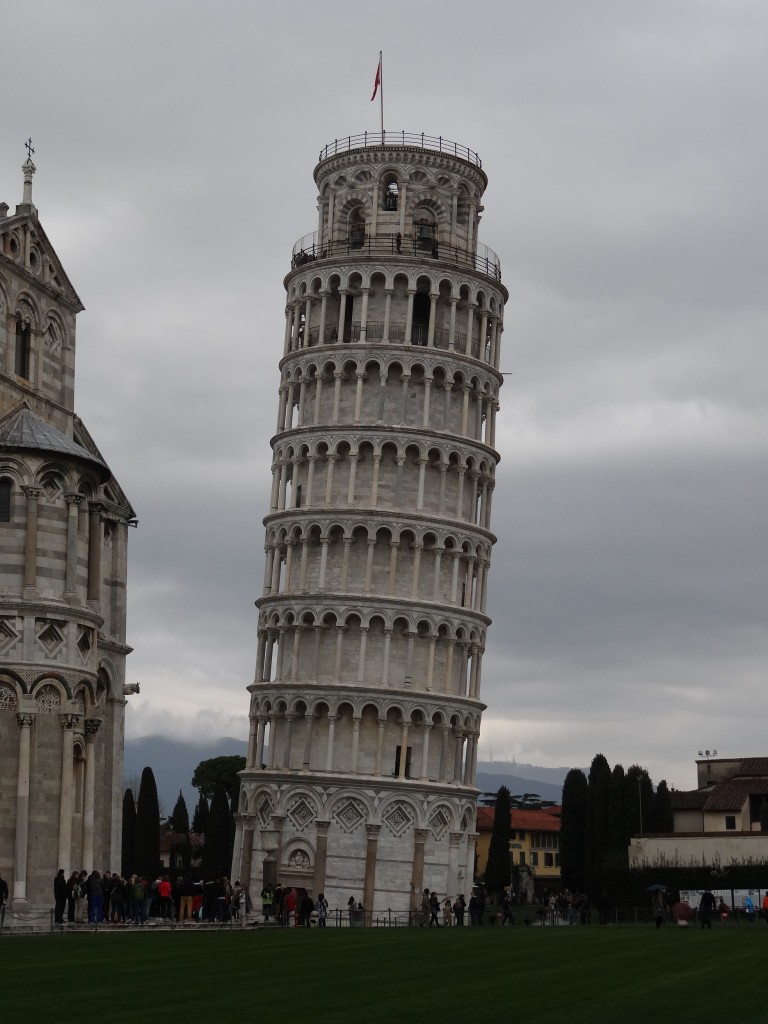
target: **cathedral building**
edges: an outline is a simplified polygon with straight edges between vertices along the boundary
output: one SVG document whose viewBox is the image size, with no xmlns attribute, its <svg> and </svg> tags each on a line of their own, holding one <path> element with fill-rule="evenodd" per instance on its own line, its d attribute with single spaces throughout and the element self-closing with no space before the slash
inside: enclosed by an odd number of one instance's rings
<svg viewBox="0 0 768 1024">
<path fill-rule="evenodd" d="M 418 903 L 423 886 L 454 897 L 471 889 L 477 832 L 475 775 L 482 704 L 481 665 L 490 620 L 485 606 L 492 547 L 491 504 L 499 455 L 494 446 L 505 291 L 497 256 L 477 239 L 487 178 L 476 152 L 442 138 L 398 132 L 345 138 L 323 148 L 314 175 L 318 196 L 317 229 L 296 243 L 285 283 L 287 302 L 272 469 L 271 507 L 266 518 L 266 561 L 259 612 L 255 679 L 250 689 L 250 739 L 237 820 L 233 873 L 258 893 L 266 881 L 324 892 L 332 908 L 361 902 L 370 918 L 390 910 L 404 915 Z"/>
<path fill-rule="evenodd" d="M 119 869 L 121 849 L 125 692 L 136 688 L 125 686 L 126 563 L 128 526 L 135 525 L 134 511 L 74 408 L 76 315 L 84 309 L 41 225 L 32 198 L 33 163 L 30 154 L 23 166 L 23 200 L 11 214 L 7 203 L 0 203 L 0 873 L 9 884 L 12 915 L 30 917 L 52 906 L 52 882 L 58 869 Z"/>
</svg>

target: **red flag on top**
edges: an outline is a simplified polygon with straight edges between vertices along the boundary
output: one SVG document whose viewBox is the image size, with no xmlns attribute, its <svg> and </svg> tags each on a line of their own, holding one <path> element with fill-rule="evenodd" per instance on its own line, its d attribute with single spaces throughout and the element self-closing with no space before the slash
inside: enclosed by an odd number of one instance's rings
<svg viewBox="0 0 768 1024">
<path fill-rule="evenodd" d="M 378 64 L 375 78 L 373 94 L 372 93 L 371 101 L 375 100 L 381 81 L 381 58 Z"/>
</svg>

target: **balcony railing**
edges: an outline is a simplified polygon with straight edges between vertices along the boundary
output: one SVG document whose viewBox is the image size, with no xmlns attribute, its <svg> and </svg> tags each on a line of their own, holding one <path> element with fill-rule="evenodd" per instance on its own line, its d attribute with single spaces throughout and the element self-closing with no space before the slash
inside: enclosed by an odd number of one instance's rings
<svg viewBox="0 0 768 1024">
<path fill-rule="evenodd" d="M 426 236 L 416 237 L 387 234 L 371 235 L 356 231 L 343 239 L 318 243 L 318 232 L 313 232 L 300 238 L 293 247 L 291 265 L 292 269 L 300 268 L 309 263 L 320 260 L 367 256 L 375 257 L 392 256 L 402 259 L 416 259 L 422 262 L 432 259 L 458 266 L 467 267 L 501 282 L 501 270 L 499 257 L 488 247 L 479 243 L 475 252 L 449 245 Z"/>
<path fill-rule="evenodd" d="M 359 343 L 361 339 L 361 322 L 353 321 L 346 324 L 341 339 L 336 326 L 326 326 L 321 337 L 318 328 L 311 328 L 307 334 L 306 347 L 313 347 L 324 344 Z M 473 338 L 468 348 L 466 332 L 456 329 L 454 335 L 454 348 L 456 352 L 481 358 L 481 347 L 479 339 Z M 384 322 L 369 320 L 366 325 L 365 342 L 370 343 L 384 343 Z M 411 329 L 411 345 L 428 347 L 428 325 L 413 323 Z M 406 344 L 404 323 L 390 322 L 386 341 L 393 344 Z M 432 348 L 448 351 L 450 337 L 448 328 L 435 328 Z M 305 345 L 304 327 L 299 330 L 299 348 L 303 349 Z M 484 355 L 485 360 L 490 360 L 490 339 L 487 338 Z"/>
<path fill-rule="evenodd" d="M 336 155 L 354 150 L 388 145 L 393 146 L 404 146 L 435 151 L 451 155 L 466 161 L 480 168 L 482 167 L 481 159 L 477 153 L 466 147 L 445 139 L 441 136 L 436 137 L 420 133 L 413 133 L 401 131 L 390 131 L 386 132 L 366 132 L 335 140 L 320 151 L 319 162 Z"/>
</svg>

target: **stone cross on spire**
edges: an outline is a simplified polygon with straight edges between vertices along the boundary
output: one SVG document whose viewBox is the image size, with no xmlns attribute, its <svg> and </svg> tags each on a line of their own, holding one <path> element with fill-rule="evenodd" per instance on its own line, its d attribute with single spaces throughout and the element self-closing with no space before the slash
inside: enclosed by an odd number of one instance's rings
<svg viewBox="0 0 768 1024">
<path fill-rule="evenodd" d="M 35 208 L 32 201 L 32 178 L 37 169 L 32 160 L 32 155 L 35 151 L 32 145 L 31 136 L 25 144 L 28 155 L 26 160 L 22 166 L 24 174 L 24 183 L 22 207 L 26 207 L 33 212 Z"/>
</svg>

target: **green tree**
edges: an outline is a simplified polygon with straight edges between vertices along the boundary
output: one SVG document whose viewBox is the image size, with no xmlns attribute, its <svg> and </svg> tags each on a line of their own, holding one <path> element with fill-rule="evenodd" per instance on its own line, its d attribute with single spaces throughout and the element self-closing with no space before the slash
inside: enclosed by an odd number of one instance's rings
<svg viewBox="0 0 768 1024">
<path fill-rule="evenodd" d="M 228 875 L 230 870 L 229 849 L 229 835 L 230 807 L 227 793 L 223 785 L 219 785 L 214 789 L 205 830 L 205 843 L 203 851 L 202 868 L 203 873 L 206 878 Z"/>
<path fill-rule="evenodd" d="M 124 878 L 128 878 L 133 871 L 135 837 L 136 827 L 136 802 L 132 790 L 127 788 L 124 795 L 122 811 L 122 840 L 121 873 Z"/>
<path fill-rule="evenodd" d="M 168 823 L 173 832 L 181 834 L 186 834 L 190 831 L 189 824 L 189 818 L 188 811 L 185 799 L 181 789 Z"/>
<path fill-rule="evenodd" d="M 609 806 L 611 771 L 607 760 L 603 754 L 598 754 L 593 758 L 588 777 L 588 804 L 587 827 L 588 847 L 587 870 L 587 886 L 589 894 L 595 900 L 600 897 L 602 890 L 602 877 L 603 863 L 608 850 Z"/>
<path fill-rule="evenodd" d="M 572 769 L 565 777 L 562 794 L 562 807 L 559 843 L 561 864 L 561 875 L 563 883 L 567 888 L 582 892 L 586 890 L 587 874 L 587 858 L 588 844 L 587 837 L 589 790 L 587 778 L 580 769 Z"/>
<path fill-rule="evenodd" d="M 160 866 L 160 836 L 159 805 L 156 784 L 151 767 L 145 767 L 142 773 L 137 807 L 133 870 L 139 874 L 153 879 Z"/>
<path fill-rule="evenodd" d="M 661 780 L 658 785 L 654 799 L 654 805 L 653 822 L 652 827 L 655 832 L 666 833 L 672 833 L 674 830 L 674 818 L 672 806 L 671 795 L 669 791 L 665 780 Z"/>
<path fill-rule="evenodd" d="M 505 786 L 501 786 L 497 792 L 495 804 L 494 819 L 485 874 L 485 884 L 490 893 L 501 893 L 510 883 L 511 877 L 510 854 L 509 848 L 511 827 L 510 826 L 511 811 L 510 802 L 510 790 Z"/>
<path fill-rule="evenodd" d="M 207 821 L 209 813 L 209 805 L 205 795 L 201 792 L 199 799 L 194 812 L 191 831 L 200 835 L 204 835 L 206 830 Z"/>
<path fill-rule="evenodd" d="M 174 840 L 172 852 L 181 856 L 183 870 L 189 870 L 191 860 L 189 838 L 189 815 L 183 794 L 181 789 L 169 821 L 169 825 L 172 832 L 178 838 Z"/>
<path fill-rule="evenodd" d="M 628 840 L 626 832 L 626 776 L 622 764 L 616 764 L 613 769 L 610 779 L 609 799 L 608 840 L 606 852 L 620 850 L 626 847 Z"/>
<path fill-rule="evenodd" d="M 245 769 L 246 759 L 243 755 L 227 755 L 201 761 L 196 768 L 191 782 L 208 800 L 212 800 L 215 789 L 220 784 L 225 790 L 231 806 L 235 806 L 240 783 L 238 773 Z"/>
</svg>

